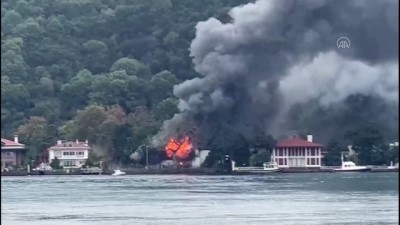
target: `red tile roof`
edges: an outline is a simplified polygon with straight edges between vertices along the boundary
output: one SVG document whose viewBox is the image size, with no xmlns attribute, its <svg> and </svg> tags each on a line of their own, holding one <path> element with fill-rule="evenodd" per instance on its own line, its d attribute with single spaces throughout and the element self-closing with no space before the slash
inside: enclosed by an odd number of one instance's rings
<svg viewBox="0 0 400 225">
<path fill-rule="evenodd" d="M 2 146 L 7 147 L 25 147 L 25 145 L 20 143 L 17 143 L 13 141 L 2 138 L 1 139 Z"/>
<path fill-rule="evenodd" d="M 318 143 L 310 142 L 306 140 L 300 139 L 284 139 L 286 140 L 279 141 L 276 146 L 277 147 L 322 147 L 324 146 Z"/>
<path fill-rule="evenodd" d="M 48 150 L 52 150 L 67 149 L 73 148 L 84 149 L 90 149 L 90 148 L 86 142 L 79 142 L 79 143 L 71 141 L 67 141 L 60 144 L 57 144 L 49 148 Z"/>
</svg>

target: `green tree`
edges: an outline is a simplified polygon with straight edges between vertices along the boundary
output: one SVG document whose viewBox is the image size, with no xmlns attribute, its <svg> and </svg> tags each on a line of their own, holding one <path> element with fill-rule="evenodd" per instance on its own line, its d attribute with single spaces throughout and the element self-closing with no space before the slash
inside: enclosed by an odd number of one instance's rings
<svg viewBox="0 0 400 225">
<path fill-rule="evenodd" d="M 89 152 L 88 158 L 85 163 L 85 166 L 88 167 L 100 166 L 100 161 L 104 160 L 102 158 L 102 157 L 95 153 L 91 152 Z"/>
<path fill-rule="evenodd" d="M 105 74 L 97 77 L 93 82 L 92 87 L 92 91 L 89 96 L 92 102 L 104 105 L 113 105 L 118 104 L 128 112 L 133 112 L 137 106 L 145 106 L 149 105 L 149 99 L 148 94 L 149 92 L 148 83 L 146 80 L 139 78 L 135 76 L 129 76 L 124 70 L 120 70 Z"/>
<path fill-rule="evenodd" d="M 8 10 L 10 11 L 6 11 L 5 15 L 2 18 L 2 30 L 4 29 L 5 32 L 11 32 L 13 28 L 22 22 L 22 18 L 20 14 L 14 10 Z"/>
<path fill-rule="evenodd" d="M 330 166 L 340 166 L 341 164 L 341 152 L 345 150 L 345 148 L 340 146 L 336 140 L 332 140 L 328 143 L 327 148 L 327 154 L 324 156 L 323 161 L 325 165 Z"/>
<path fill-rule="evenodd" d="M 54 169 L 60 169 L 61 168 L 60 165 L 60 160 L 56 157 L 51 161 L 50 166 Z"/>
<path fill-rule="evenodd" d="M 177 84 L 178 82 L 177 78 L 173 74 L 168 71 L 163 71 L 151 77 L 151 86 L 152 90 L 151 96 L 152 94 L 152 100 L 154 103 L 158 103 L 167 98 L 173 97 L 172 90 L 173 92 L 173 86 Z"/>
<path fill-rule="evenodd" d="M 385 163 L 383 150 L 384 146 L 384 138 L 380 131 L 370 124 L 348 132 L 346 137 L 352 141 L 353 150 L 358 154 L 358 158 L 361 164 L 374 165 L 381 165 Z"/>
<path fill-rule="evenodd" d="M 44 32 L 42 28 L 33 18 L 30 18 L 25 21 L 19 24 L 15 27 L 14 31 L 18 36 L 23 38 L 23 39 L 28 41 L 30 42 L 35 41 L 42 37 L 42 36 Z"/>
<path fill-rule="evenodd" d="M 42 160 L 47 161 L 48 157 L 47 156 L 47 150 L 52 144 L 54 138 L 49 132 L 49 126 L 46 120 L 42 117 L 30 117 L 30 119 L 25 123 L 18 128 L 18 134 L 21 138 L 21 141 L 27 146 L 29 146 L 28 157 L 31 160 Z"/>
<path fill-rule="evenodd" d="M 68 134 L 69 137 L 73 137 L 75 139 L 87 139 L 91 143 L 96 143 L 101 140 L 101 124 L 105 121 L 107 117 L 107 113 L 105 107 L 99 105 L 93 104 L 95 105 L 90 105 L 86 107 L 86 108 L 82 110 L 78 110 L 77 114 L 73 121 L 72 128 L 66 130 L 73 132 L 72 134 Z"/>
<path fill-rule="evenodd" d="M 74 111 L 83 107 L 87 105 L 90 99 L 89 95 L 92 91 L 92 84 L 95 79 L 90 71 L 85 69 L 78 72 L 75 77 L 72 78 L 69 82 L 62 85 L 61 90 L 61 96 L 63 109 L 67 111 Z"/>
<path fill-rule="evenodd" d="M 84 63 L 85 68 L 87 68 L 95 73 L 98 73 L 107 72 L 108 69 L 110 65 L 109 64 L 108 48 L 106 44 L 104 42 L 97 40 L 90 40 L 83 44 L 83 49 L 85 52 L 87 56 Z"/>
<path fill-rule="evenodd" d="M 158 103 L 154 110 L 154 114 L 157 121 L 164 121 L 169 119 L 173 117 L 173 115 L 179 112 L 178 107 L 178 100 L 174 98 L 167 98 Z"/>
<path fill-rule="evenodd" d="M 127 58 L 119 58 L 111 67 L 110 72 L 121 71 L 125 71 L 127 75 L 134 76 L 143 77 L 147 77 L 145 76 L 150 75 L 150 70 L 144 65 L 135 59 Z"/>
</svg>

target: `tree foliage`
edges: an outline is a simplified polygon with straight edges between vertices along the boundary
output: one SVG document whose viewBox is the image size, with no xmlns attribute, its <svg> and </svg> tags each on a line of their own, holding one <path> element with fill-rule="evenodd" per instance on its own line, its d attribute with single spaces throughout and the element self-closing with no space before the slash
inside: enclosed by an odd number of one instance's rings
<svg viewBox="0 0 400 225">
<path fill-rule="evenodd" d="M 55 157 L 50 164 L 50 166 L 54 169 L 60 169 L 61 168 L 60 165 L 60 160 L 56 157 Z"/>
<path fill-rule="evenodd" d="M 339 146 L 338 142 L 335 140 L 331 140 L 328 144 L 326 148 L 327 148 L 327 153 L 324 157 L 323 160 L 325 165 L 328 166 L 340 166 L 341 164 L 341 153 L 346 150 L 346 148 L 341 146 Z"/>
<path fill-rule="evenodd" d="M 374 126 L 372 124 L 368 124 L 352 131 L 347 132 L 346 137 L 351 140 L 353 149 L 358 155 L 358 159 L 360 164 L 373 165 L 380 165 L 387 164 L 388 159 L 391 160 L 386 156 L 388 156 L 389 146 L 381 132 Z"/>
</svg>

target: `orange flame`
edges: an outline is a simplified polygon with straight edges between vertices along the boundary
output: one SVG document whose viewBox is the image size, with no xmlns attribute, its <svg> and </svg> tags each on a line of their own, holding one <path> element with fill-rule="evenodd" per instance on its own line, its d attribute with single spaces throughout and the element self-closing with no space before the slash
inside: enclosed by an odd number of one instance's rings
<svg viewBox="0 0 400 225">
<path fill-rule="evenodd" d="M 172 158 L 174 155 L 175 154 L 178 158 L 183 159 L 187 158 L 191 152 L 192 150 L 192 144 L 190 138 L 187 136 L 186 136 L 182 139 L 184 140 L 179 141 L 173 138 L 170 139 L 165 148 L 166 153 L 169 158 Z"/>
</svg>

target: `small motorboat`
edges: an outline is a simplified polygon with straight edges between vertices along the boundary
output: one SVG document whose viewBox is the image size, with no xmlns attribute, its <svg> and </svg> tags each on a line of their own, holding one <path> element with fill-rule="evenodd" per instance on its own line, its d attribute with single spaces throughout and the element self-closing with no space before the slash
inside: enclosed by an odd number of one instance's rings
<svg viewBox="0 0 400 225">
<path fill-rule="evenodd" d="M 121 176 L 126 175 L 126 173 L 121 171 L 122 170 L 114 170 L 114 173 L 111 175 L 116 176 Z"/>
<path fill-rule="evenodd" d="M 399 169 L 399 163 L 398 163 L 395 165 L 394 166 L 392 161 L 391 160 L 391 165 L 387 167 L 389 170 L 394 170 Z"/>
<path fill-rule="evenodd" d="M 275 160 L 274 160 L 270 162 L 267 162 L 263 163 L 263 170 L 266 172 L 275 172 L 279 171 L 279 167 L 277 163 L 276 164 Z"/>
<path fill-rule="evenodd" d="M 363 172 L 370 171 L 371 169 L 371 168 L 364 166 L 357 166 L 354 162 L 350 161 L 344 161 L 343 153 L 341 157 L 342 163 L 341 168 L 334 169 L 334 172 Z"/>
<path fill-rule="evenodd" d="M 52 167 L 44 163 L 41 163 L 37 168 L 33 169 L 33 171 L 37 171 L 39 175 L 45 175 L 47 171 L 48 172 L 52 171 Z"/>
</svg>

